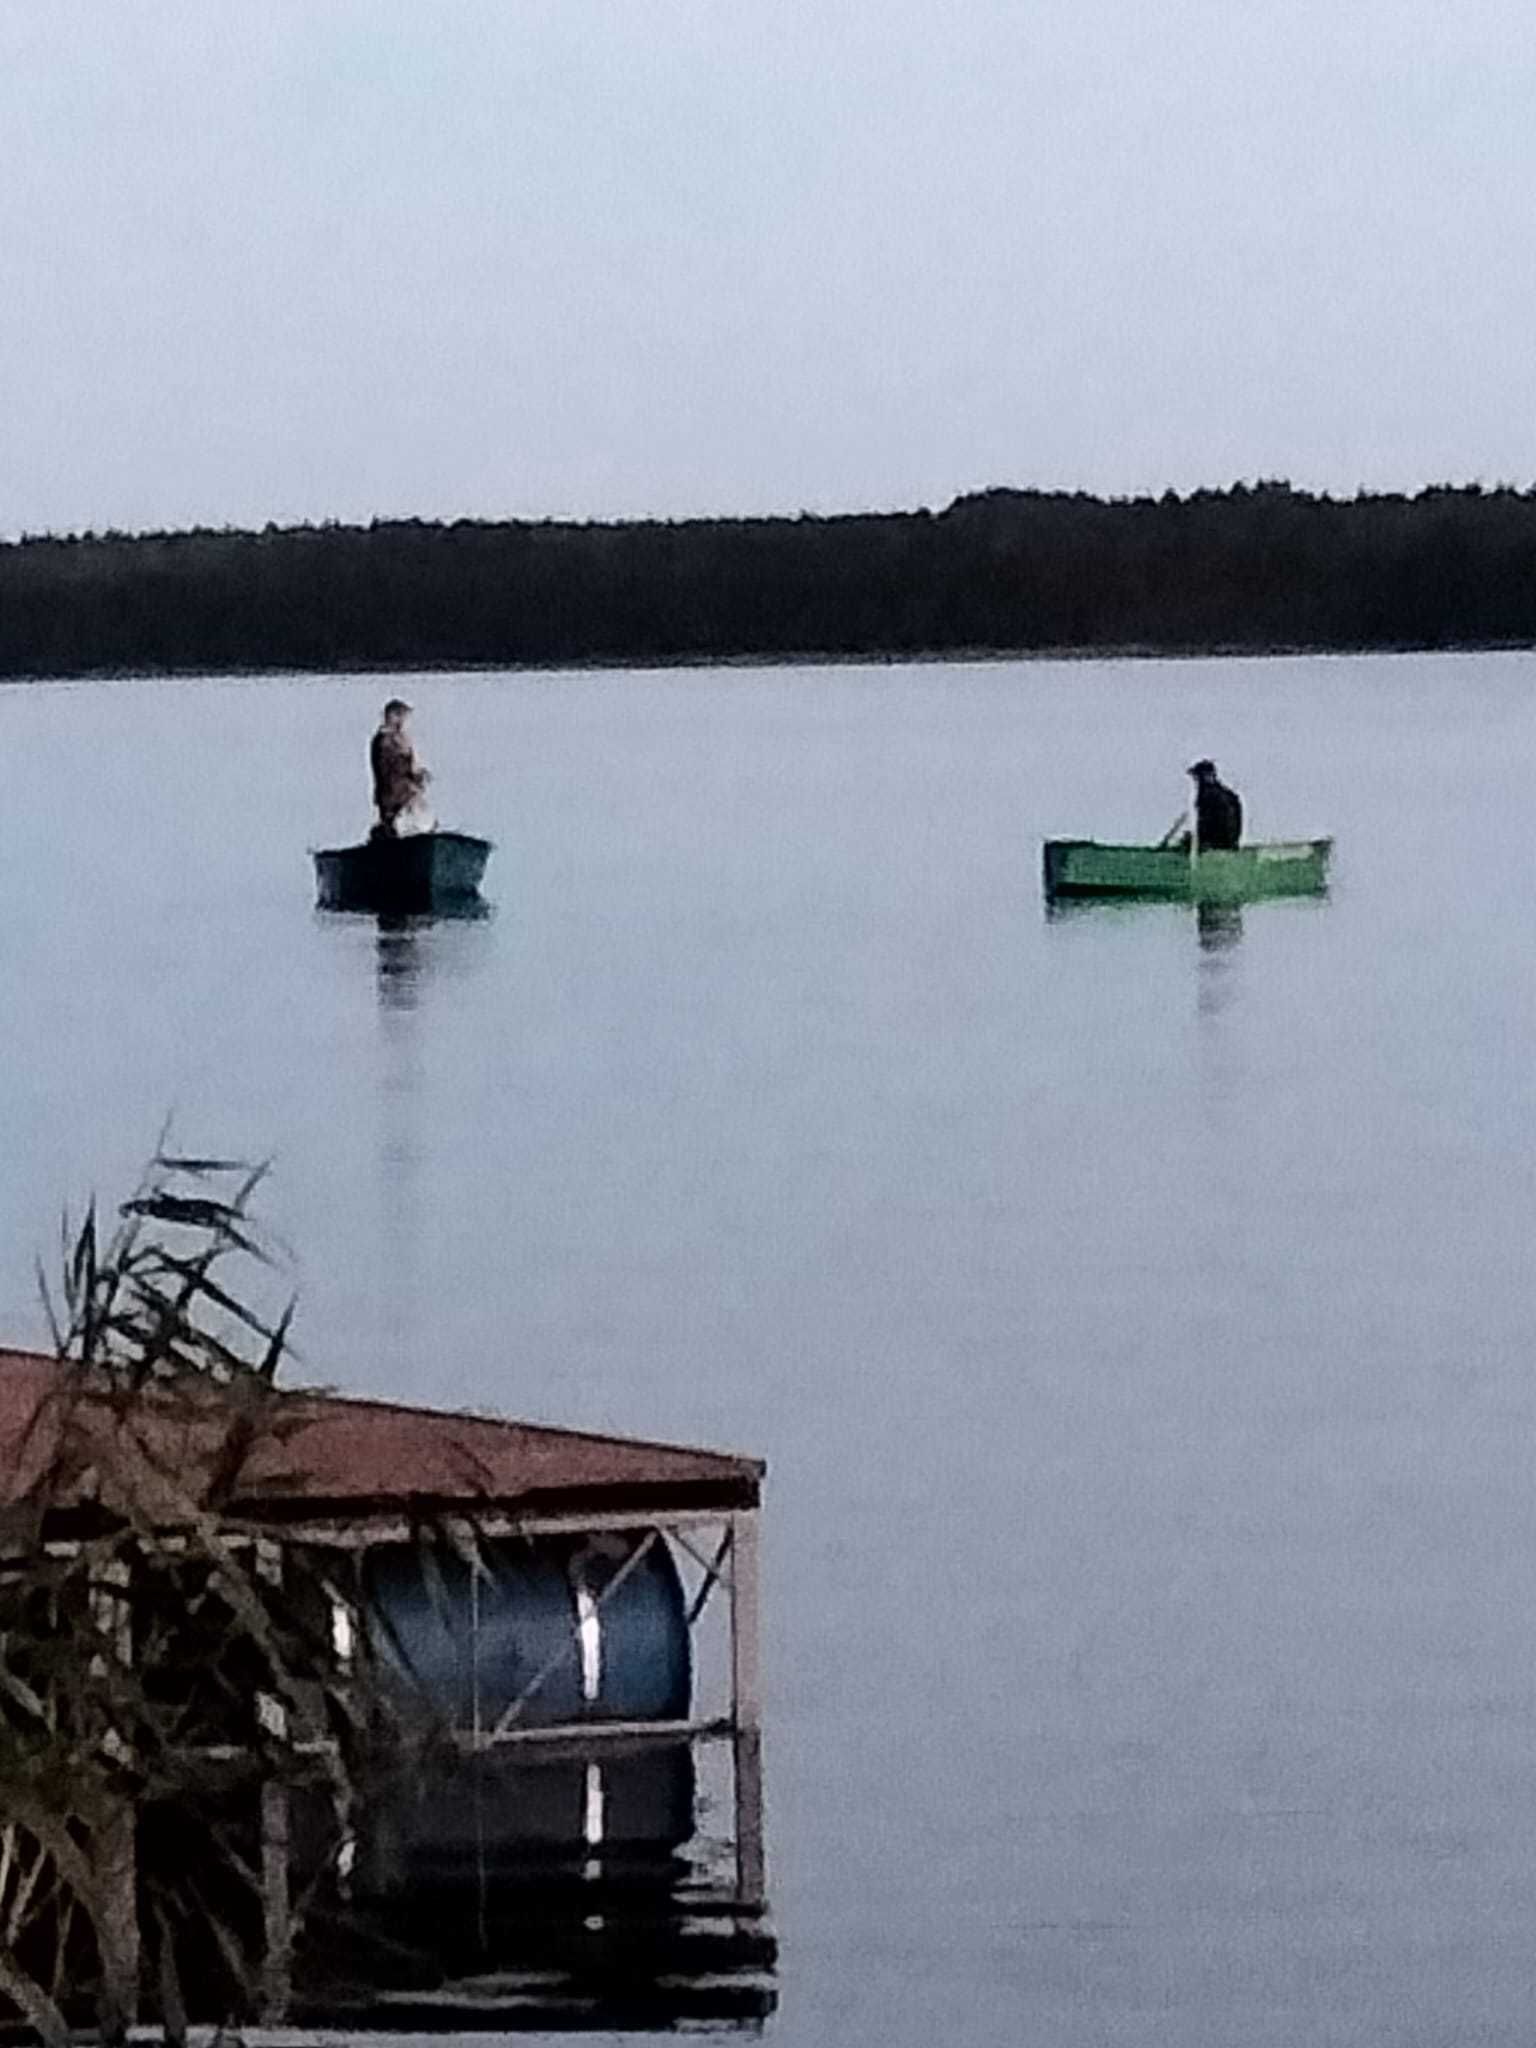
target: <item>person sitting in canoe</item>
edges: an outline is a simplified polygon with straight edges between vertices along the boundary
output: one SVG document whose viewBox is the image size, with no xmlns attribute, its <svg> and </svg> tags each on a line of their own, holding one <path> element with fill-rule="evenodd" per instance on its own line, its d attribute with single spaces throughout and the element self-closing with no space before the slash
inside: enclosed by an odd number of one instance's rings
<svg viewBox="0 0 1536 2048">
<path fill-rule="evenodd" d="M 1185 771 L 1195 782 L 1194 811 L 1199 851 L 1231 850 L 1240 846 L 1243 824 L 1243 809 L 1240 797 L 1218 779 L 1215 763 L 1203 757 Z M 1189 851 L 1190 839 L 1186 816 L 1181 815 L 1159 844 L 1166 848 Z"/>
<path fill-rule="evenodd" d="M 424 792 L 432 776 L 419 762 L 406 726 L 412 707 L 396 697 L 385 704 L 380 725 L 371 737 L 370 752 L 374 801 L 379 817 L 373 836 L 401 836 L 434 830 L 435 822 L 424 801 Z"/>
</svg>

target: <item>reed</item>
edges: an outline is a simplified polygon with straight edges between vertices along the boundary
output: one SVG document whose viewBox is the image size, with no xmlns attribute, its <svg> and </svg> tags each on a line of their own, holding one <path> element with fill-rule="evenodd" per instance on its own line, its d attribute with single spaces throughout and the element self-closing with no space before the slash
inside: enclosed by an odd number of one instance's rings
<svg viewBox="0 0 1536 2048">
<path fill-rule="evenodd" d="M 336 1855 L 376 1758 L 389 1701 L 359 1657 L 339 1658 L 334 1637 L 339 1592 L 323 1555 L 276 1547 L 241 1501 L 252 1457 L 281 1448 L 295 1397 L 282 1384 L 294 1309 L 291 1293 L 268 1305 L 286 1267 L 253 1208 L 267 1170 L 235 1161 L 177 1156 L 162 1148 L 107 1226 L 95 1201 L 63 1229 L 57 1274 L 39 1274 L 59 1367 L 56 1391 L 35 1412 L 17 1467 L 32 1474 L 0 1537 L 0 1993 L 50 2048 L 87 2020 L 105 2041 L 119 2041 L 146 1998 L 167 2041 L 184 2037 L 190 2015 L 233 2019 L 282 2011 L 296 1946 L 314 1937 L 314 1917 L 336 1909 Z M 318 1874 L 274 1911 L 264 1827 L 274 1797 L 301 1796 L 332 1838 L 308 1864 Z"/>
</svg>

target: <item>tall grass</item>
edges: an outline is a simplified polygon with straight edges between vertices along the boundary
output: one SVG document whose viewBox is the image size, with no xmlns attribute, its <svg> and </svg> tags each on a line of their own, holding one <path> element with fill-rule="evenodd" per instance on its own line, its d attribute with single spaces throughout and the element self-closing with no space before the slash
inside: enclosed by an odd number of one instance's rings
<svg viewBox="0 0 1536 2048">
<path fill-rule="evenodd" d="M 49 2045 L 90 2017 L 104 2040 L 119 2041 L 146 1996 L 168 2041 L 184 2036 L 188 2018 L 281 2013 L 292 1955 L 335 1860 L 320 1854 L 311 1883 L 276 1920 L 261 1822 L 274 1797 L 301 1796 L 341 1843 L 376 1747 L 381 1701 L 357 1660 L 339 1660 L 333 1635 L 338 1592 L 323 1554 L 273 1546 L 243 1489 L 253 1458 L 281 1445 L 296 1420 L 281 1374 L 289 1350 L 292 1298 L 270 1300 L 284 1267 L 253 1212 L 266 1170 L 233 1161 L 175 1156 L 161 1149 L 131 1196 L 106 1219 L 94 1202 L 63 1230 L 57 1273 L 40 1275 L 59 1371 L 16 1449 L 17 1487 L 0 1546 L 0 1993 Z"/>
</svg>

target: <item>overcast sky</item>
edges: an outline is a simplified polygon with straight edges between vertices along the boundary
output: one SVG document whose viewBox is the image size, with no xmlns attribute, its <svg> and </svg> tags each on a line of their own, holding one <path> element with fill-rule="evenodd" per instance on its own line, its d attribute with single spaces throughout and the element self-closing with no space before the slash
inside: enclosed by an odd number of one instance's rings
<svg viewBox="0 0 1536 2048">
<path fill-rule="evenodd" d="M 415 514 L 612 516 L 935 504 L 991 483 L 1135 491 L 1275 474 L 1329 489 L 1536 477 L 1536 22 L 1528 0 L 0 0 L 0 531 Z"/>
</svg>

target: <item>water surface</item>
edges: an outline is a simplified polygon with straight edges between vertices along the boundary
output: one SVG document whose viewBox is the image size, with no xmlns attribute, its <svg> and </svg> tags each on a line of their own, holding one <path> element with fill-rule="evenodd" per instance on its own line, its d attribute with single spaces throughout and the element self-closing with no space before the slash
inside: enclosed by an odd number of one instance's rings
<svg viewBox="0 0 1536 2048">
<path fill-rule="evenodd" d="M 486 922 L 393 931 L 314 913 L 304 848 L 360 830 L 379 680 L 24 686 L 0 694 L 7 793 L 0 810 L 0 1328 L 36 1338 L 31 1268 L 65 1198 L 124 1186 L 170 1110 L 189 1146 L 277 1155 L 269 1214 L 298 1254 L 309 1370 L 343 1388 L 735 1446 L 766 1454 L 770 1833 L 784 2048 L 842 2045 L 1526 2043 L 1536 1987 L 1536 1373 L 1536 1061 L 1536 858 L 1527 824 L 1536 765 L 1532 660 L 1506 657 L 431 677 L 408 685 L 443 818 L 496 838 Z M 1193 756 L 1210 752 L 1244 794 L 1256 834 L 1338 833 L 1337 883 L 1329 902 L 1261 905 L 1203 932 L 1187 908 L 1042 914 L 1036 848 L 1046 832 L 1150 837 L 1170 820 Z"/>
</svg>

